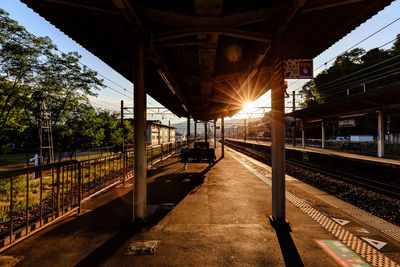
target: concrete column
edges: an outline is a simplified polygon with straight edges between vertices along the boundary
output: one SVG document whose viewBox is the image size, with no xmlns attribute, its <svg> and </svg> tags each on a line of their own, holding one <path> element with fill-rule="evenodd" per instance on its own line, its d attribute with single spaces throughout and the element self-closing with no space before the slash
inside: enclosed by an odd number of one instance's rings
<svg viewBox="0 0 400 267">
<path fill-rule="evenodd" d="M 194 139 L 196 142 L 197 138 L 197 120 L 194 120 Z"/>
<path fill-rule="evenodd" d="M 214 120 L 214 148 L 216 148 L 216 120 Z"/>
<path fill-rule="evenodd" d="M 190 147 L 190 117 L 188 117 L 187 120 L 187 146 Z"/>
<path fill-rule="evenodd" d="M 305 148 L 305 135 L 304 126 L 302 129 L 302 148 Z"/>
<path fill-rule="evenodd" d="M 275 223 L 282 223 L 286 222 L 285 209 L 285 151 L 284 128 L 285 115 L 284 102 L 285 102 L 284 95 L 285 86 L 284 85 L 284 65 L 282 49 L 283 47 L 283 43 L 281 38 L 276 38 L 273 43 L 274 68 L 272 78 L 271 101 L 271 116 L 272 120 L 271 131 L 271 147 L 272 169 L 272 216 L 271 220 Z"/>
<path fill-rule="evenodd" d="M 145 219 L 147 211 L 146 205 L 147 199 L 146 192 L 147 194 L 146 177 L 147 176 L 146 169 L 145 139 L 146 129 L 146 93 L 144 83 L 144 54 L 143 39 L 141 39 L 137 42 L 136 61 L 136 67 L 134 93 L 134 167 L 134 174 L 135 174 L 133 195 L 134 203 L 134 216 L 133 220 L 143 221 Z"/>
<path fill-rule="evenodd" d="M 382 111 L 379 111 L 378 114 L 378 131 L 377 135 L 378 149 L 378 157 L 383 157 L 384 155 L 384 120 L 384 116 Z"/>
<path fill-rule="evenodd" d="M 325 132 L 324 121 L 322 121 L 321 124 L 321 148 L 325 149 Z"/>
<path fill-rule="evenodd" d="M 224 122 L 224 117 L 221 117 L 221 140 L 222 147 L 221 150 L 222 148 L 221 152 L 222 150 L 221 154 L 223 158 L 224 156 L 224 143 L 225 137 Z"/>
<path fill-rule="evenodd" d="M 204 121 L 204 130 L 205 142 L 209 141 L 207 140 L 208 138 L 207 125 L 207 121 Z"/>
</svg>

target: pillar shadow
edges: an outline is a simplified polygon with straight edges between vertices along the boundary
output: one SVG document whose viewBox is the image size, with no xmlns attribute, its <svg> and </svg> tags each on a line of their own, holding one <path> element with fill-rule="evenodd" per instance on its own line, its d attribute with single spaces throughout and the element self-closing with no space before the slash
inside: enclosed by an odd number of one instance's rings
<svg viewBox="0 0 400 267">
<path fill-rule="evenodd" d="M 210 165 L 202 171 L 198 173 L 174 173 L 162 175 L 151 182 L 147 183 L 148 205 L 157 205 L 165 203 L 174 203 L 176 205 L 188 195 L 199 189 L 204 181 L 205 175 L 211 168 L 214 165 Z M 119 231 L 112 237 L 79 262 L 76 266 L 97 266 L 103 263 L 106 259 L 114 254 L 118 250 L 125 246 L 127 242 L 135 236 L 135 234 L 142 233 L 154 226 L 166 216 L 171 210 L 165 209 L 157 209 L 155 213 L 149 216 L 145 222 L 141 222 L 129 223 L 128 219 L 122 225 L 119 221 L 120 226 Z M 132 203 L 132 190 L 127 194 L 129 199 L 126 203 Z M 123 208 L 127 211 L 132 210 L 132 206 L 125 204 L 129 208 Z"/>
<path fill-rule="evenodd" d="M 291 231 L 290 225 L 287 223 L 271 223 L 276 233 L 284 260 L 286 266 L 295 267 L 299 267 L 304 266 L 304 265 L 293 240 L 290 233 Z"/>
</svg>

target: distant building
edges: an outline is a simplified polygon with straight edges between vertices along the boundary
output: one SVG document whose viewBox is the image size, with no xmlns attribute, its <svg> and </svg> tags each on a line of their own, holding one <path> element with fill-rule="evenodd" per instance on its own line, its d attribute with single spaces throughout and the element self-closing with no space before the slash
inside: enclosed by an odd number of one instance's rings
<svg viewBox="0 0 400 267">
<path fill-rule="evenodd" d="M 161 121 L 155 120 L 148 120 L 147 123 L 146 136 L 147 144 L 150 145 L 159 145 L 164 143 L 175 142 L 175 127 L 170 126 L 161 124 Z"/>
<path fill-rule="evenodd" d="M 162 124 L 162 122 L 158 120 L 148 120 L 147 122 L 146 133 L 146 139 L 147 145 L 158 145 L 171 142 L 175 142 L 175 137 L 176 131 L 175 127 L 170 126 Z M 125 119 L 131 122 L 133 126 L 133 122 L 134 123 L 132 119 Z"/>
</svg>

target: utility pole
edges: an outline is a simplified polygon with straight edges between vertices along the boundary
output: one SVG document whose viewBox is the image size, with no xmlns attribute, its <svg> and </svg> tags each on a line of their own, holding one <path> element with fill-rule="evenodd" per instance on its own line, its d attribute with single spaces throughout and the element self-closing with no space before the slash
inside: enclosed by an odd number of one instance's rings
<svg viewBox="0 0 400 267">
<path fill-rule="evenodd" d="M 124 118 L 124 102 L 125 101 L 121 100 L 121 119 L 122 135 L 122 154 L 125 151 L 124 146 L 125 135 Z"/>
<path fill-rule="evenodd" d="M 43 92 L 37 91 L 32 94 L 33 99 L 38 102 L 38 126 L 39 130 L 40 150 L 39 163 L 40 165 L 44 163 L 44 153 L 47 149 L 48 153 L 48 162 L 50 163 L 54 161 L 53 139 L 52 137 L 51 116 L 51 112 L 47 108 L 45 102 L 45 98 Z"/>
</svg>

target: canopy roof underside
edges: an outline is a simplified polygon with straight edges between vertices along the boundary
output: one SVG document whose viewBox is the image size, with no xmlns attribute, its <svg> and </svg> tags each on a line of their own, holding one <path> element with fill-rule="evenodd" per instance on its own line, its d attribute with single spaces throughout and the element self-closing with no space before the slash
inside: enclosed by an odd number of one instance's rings
<svg viewBox="0 0 400 267">
<path fill-rule="evenodd" d="M 133 81 L 135 67 L 134 63 L 135 47 L 139 33 L 145 39 L 146 79 L 147 93 L 178 116 L 190 116 L 195 119 L 208 120 L 237 113 L 242 107 L 243 101 L 253 101 L 269 89 L 272 66 L 271 48 L 278 33 L 284 34 L 284 58 L 313 58 L 392 2 L 392 0 L 272 0 L 258 1 L 188 0 L 166 1 L 122 0 L 21 0 L 51 23 L 128 79 Z"/>
<path fill-rule="evenodd" d="M 386 85 L 362 92 L 357 93 L 326 103 L 320 104 L 296 111 L 288 114 L 289 115 L 297 118 L 301 118 L 304 122 L 310 122 L 320 120 L 336 120 L 341 118 L 350 117 L 364 113 L 374 114 L 378 111 L 382 111 L 387 113 L 400 112 L 400 96 L 399 92 L 400 88 L 400 82 L 394 82 L 394 83 Z"/>
</svg>

